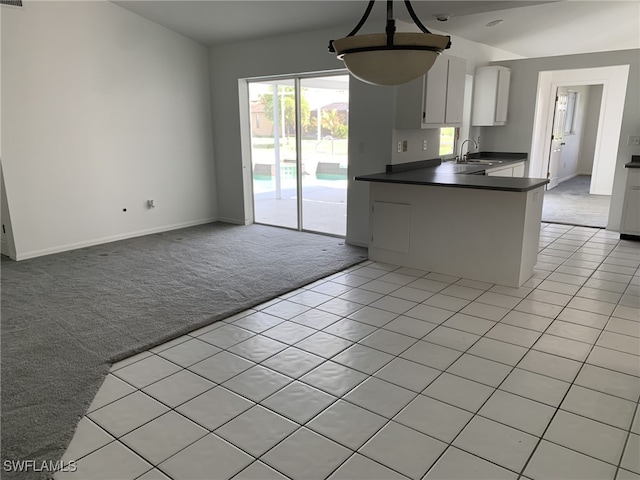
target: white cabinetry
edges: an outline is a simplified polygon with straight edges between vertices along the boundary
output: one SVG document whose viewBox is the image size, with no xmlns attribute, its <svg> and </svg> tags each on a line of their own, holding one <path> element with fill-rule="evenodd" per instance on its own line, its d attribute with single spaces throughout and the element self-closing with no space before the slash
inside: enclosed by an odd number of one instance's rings
<svg viewBox="0 0 640 480">
<path fill-rule="evenodd" d="M 513 166 L 513 177 L 517 177 L 521 178 L 524 177 L 525 171 L 525 166 L 524 162 Z"/>
<path fill-rule="evenodd" d="M 475 73 L 473 95 L 472 117 L 471 121 L 473 126 L 491 126 L 506 125 L 507 116 L 510 78 L 510 68 L 499 66 L 476 67 Z"/>
<path fill-rule="evenodd" d="M 627 182 L 623 207 L 621 233 L 632 235 L 640 235 L 640 168 L 627 168 Z"/>
<path fill-rule="evenodd" d="M 402 129 L 435 128 L 446 126 L 460 127 L 462 122 L 463 101 L 466 70 L 466 60 L 454 57 L 441 56 L 436 61 L 433 67 L 423 77 L 396 87 L 396 109 L 395 128 Z"/>
<path fill-rule="evenodd" d="M 485 171 L 485 175 L 490 176 L 515 177 L 524 177 L 524 162 L 515 164 L 511 164 L 508 166 L 504 166 L 493 168 L 487 168 Z"/>
<path fill-rule="evenodd" d="M 378 182 L 370 182 L 370 199 L 373 210 L 372 240 L 369 244 L 368 256 L 371 260 L 495 284 L 519 287 L 531 277 L 537 258 L 543 199 L 543 185 L 525 192 L 446 187 L 430 185 L 413 185 Z M 473 239 L 468 235 L 473 231 Z"/>
</svg>

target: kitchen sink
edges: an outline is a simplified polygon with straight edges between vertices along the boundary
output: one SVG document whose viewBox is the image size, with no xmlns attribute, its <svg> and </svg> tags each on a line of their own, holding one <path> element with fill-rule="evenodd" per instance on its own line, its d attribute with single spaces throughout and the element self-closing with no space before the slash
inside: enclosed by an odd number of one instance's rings
<svg viewBox="0 0 640 480">
<path fill-rule="evenodd" d="M 486 165 L 500 164 L 504 162 L 500 160 L 479 159 L 468 159 L 466 163 L 468 163 Z"/>
</svg>

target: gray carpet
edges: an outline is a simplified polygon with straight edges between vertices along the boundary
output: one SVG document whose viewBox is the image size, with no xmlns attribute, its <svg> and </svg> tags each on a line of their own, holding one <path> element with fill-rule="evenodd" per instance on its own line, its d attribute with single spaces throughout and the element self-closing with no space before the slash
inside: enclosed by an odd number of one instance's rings
<svg viewBox="0 0 640 480">
<path fill-rule="evenodd" d="M 545 222 L 604 228 L 607 226 L 611 196 L 589 194 L 591 175 L 580 175 L 561 183 L 556 187 L 545 192 L 542 219 Z"/>
<path fill-rule="evenodd" d="M 366 249 L 345 245 L 341 239 L 258 225 L 240 226 L 217 223 L 127 240 L 19 262 L 2 259 L 1 351 L 2 423 L 2 460 L 58 460 L 70 442 L 77 422 L 85 412 L 112 363 L 365 260 Z M 47 478 L 42 474 L 13 474 L 3 471 L 2 478 Z"/>
</svg>

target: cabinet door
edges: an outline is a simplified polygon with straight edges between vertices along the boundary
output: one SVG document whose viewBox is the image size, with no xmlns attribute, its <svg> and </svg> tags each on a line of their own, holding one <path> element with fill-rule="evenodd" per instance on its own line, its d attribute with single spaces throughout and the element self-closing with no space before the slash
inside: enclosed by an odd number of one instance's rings
<svg viewBox="0 0 640 480">
<path fill-rule="evenodd" d="M 507 168 L 499 169 L 486 171 L 486 175 L 489 176 L 513 177 L 513 170 L 512 166 Z"/>
<path fill-rule="evenodd" d="M 636 234 L 640 234 L 640 187 L 636 186 L 629 186 L 627 190 L 625 198 L 625 207 L 624 216 L 622 224 L 622 229 L 624 233 Z"/>
<path fill-rule="evenodd" d="M 498 79 L 496 103 L 495 120 L 496 123 L 506 123 L 507 117 L 508 102 L 510 78 L 510 70 L 504 69 L 498 69 Z"/>
<path fill-rule="evenodd" d="M 445 124 L 445 118 L 447 90 L 448 59 L 441 56 L 436 61 L 432 68 L 428 71 L 425 82 L 424 105 L 424 116 L 423 123 L 428 124 Z"/>
<path fill-rule="evenodd" d="M 484 126 L 505 125 L 507 116 L 510 76 L 510 69 L 500 66 L 477 67 L 474 82 L 472 117 L 472 126 Z"/>
<path fill-rule="evenodd" d="M 466 69 L 466 61 L 456 58 L 450 58 L 448 65 L 447 90 L 446 107 L 445 122 L 448 124 L 462 122 Z"/>
<path fill-rule="evenodd" d="M 525 169 L 525 168 L 524 164 L 518 164 L 520 165 L 515 165 L 513 168 L 513 177 L 524 177 Z"/>
</svg>

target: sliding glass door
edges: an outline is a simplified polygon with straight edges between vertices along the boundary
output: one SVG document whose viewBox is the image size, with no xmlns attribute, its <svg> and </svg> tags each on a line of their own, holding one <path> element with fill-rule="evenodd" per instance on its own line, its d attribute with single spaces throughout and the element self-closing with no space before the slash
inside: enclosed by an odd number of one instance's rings
<svg viewBox="0 0 640 480">
<path fill-rule="evenodd" d="M 349 111 L 348 86 L 348 75 L 338 77 L 320 77 L 304 78 L 300 80 L 301 89 L 303 93 L 303 112 L 308 118 L 302 142 L 302 156 L 305 174 L 302 178 L 302 217 L 304 229 L 344 236 L 346 231 L 347 176 L 348 158 L 348 115 Z"/>
<path fill-rule="evenodd" d="M 254 209 L 254 222 L 291 228 L 298 228 L 297 184 L 297 161 L 295 108 L 296 102 L 295 83 L 293 79 L 273 81 L 255 82 L 250 83 L 251 132 Z"/>
<path fill-rule="evenodd" d="M 348 154 L 348 76 L 342 75 L 269 79 L 249 82 L 254 218 L 254 222 L 265 224 L 342 236 L 346 235 L 346 205 Z"/>
</svg>

